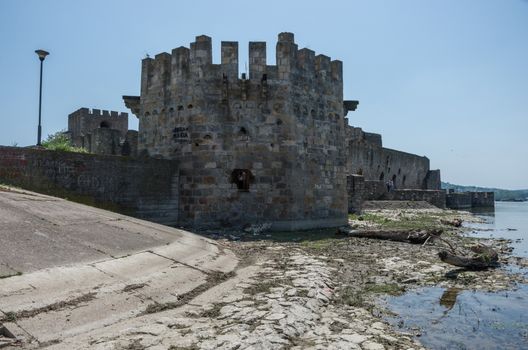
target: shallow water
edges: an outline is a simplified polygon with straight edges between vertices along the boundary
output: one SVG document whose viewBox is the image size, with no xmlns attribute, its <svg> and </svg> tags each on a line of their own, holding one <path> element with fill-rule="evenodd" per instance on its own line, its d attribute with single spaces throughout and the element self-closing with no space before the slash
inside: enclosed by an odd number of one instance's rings
<svg viewBox="0 0 528 350">
<path fill-rule="evenodd" d="M 419 329 L 421 335 L 419 339 L 426 347 L 433 349 L 528 349 L 528 286 L 521 286 L 518 290 L 493 293 L 488 293 L 439 288 L 426 288 L 406 294 L 400 297 L 387 298 L 387 301 L 392 311 L 401 316 L 388 319 L 392 324 L 404 331 L 415 332 Z"/>
<path fill-rule="evenodd" d="M 504 238 L 513 240 L 512 246 L 514 247 L 513 255 L 518 256 L 528 257 L 528 202 L 495 202 L 495 212 L 475 212 L 475 214 L 487 221 L 483 224 L 468 224 L 467 226 L 474 229 L 469 235 L 471 236 L 485 238 Z"/>
<path fill-rule="evenodd" d="M 466 290 L 438 288 L 425 288 L 413 291 L 397 297 L 389 297 L 385 299 L 389 309 L 400 316 L 387 318 L 394 326 L 406 332 L 419 333 L 422 344 L 432 349 L 528 349 L 528 285 L 519 285 L 516 290 L 491 293 Z M 469 224 L 472 229 L 471 236 L 486 238 L 490 237 L 512 239 L 514 248 L 513 255 L 528 257 L 528 242 L 525 238 L 528 234 L 528 202 L 496 202 L 495 213 L 476 213 L 487 221 L 483 224 Z M 528 274 L 528 270 L 509 265 L 508 271 Z"/>
</svg>

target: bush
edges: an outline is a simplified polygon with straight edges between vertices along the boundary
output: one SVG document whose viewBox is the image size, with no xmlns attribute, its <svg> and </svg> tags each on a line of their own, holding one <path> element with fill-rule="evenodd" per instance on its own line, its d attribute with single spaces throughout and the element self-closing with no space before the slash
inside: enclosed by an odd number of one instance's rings
<svg viewBox="0 0 528 350">
<path fill-rule="evenodd" d="M 70 138 L 66 135 L 64 131 L 60 131 L 53 134 L 48 135 L 47 139 L 42 142 L 42 146 L 47 149 L 50 150 L 82 153 L 87 153 L 87 150 L 81 147 L 75 147 L 71 145 Z"/>
</svg>

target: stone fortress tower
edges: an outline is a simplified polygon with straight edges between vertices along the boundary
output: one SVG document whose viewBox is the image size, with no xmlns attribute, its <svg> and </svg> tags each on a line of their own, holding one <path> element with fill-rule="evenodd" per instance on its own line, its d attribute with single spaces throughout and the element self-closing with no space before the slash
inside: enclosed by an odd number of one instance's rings
<svg viewBox="0 0 528 350">
<path fill-rule="evenodd" d="M 272 224 L 274 229 L 302 229 L 346 225 L 348 210 L 346 180 L 345 113 L 357 105 L 356 101 L 343 101 L 342 63 L 308 49 L 298 49 L 292 33 L 280 33 L 276 47 L 276 65 L 266 65 L 266 42 L 249 42 L 249 76 L 238 73 L 238 42 L 221 42 L 221 64 L 213 64 L 211 37 L 199 35 L 189 48 L 183 47 L 142 60 L 141 96 L 123 96 L 125 103 L 139 119 L 138 153 L 144 155 L 175 160 L 179 166 L 179 223 L 184 226 L 204 226 L 257 224 L 267 222 Z"/>
<path fill-rule="evenodd" d="M 137 132 L 128 129 L 128 114 L 105 110 L 81 108 L 68 115 L 68 132 L 73 146 L 85 148 L 89 153 L 116 155 L 135 155 L 135 150 L 137 147 Z"/>
</svg>

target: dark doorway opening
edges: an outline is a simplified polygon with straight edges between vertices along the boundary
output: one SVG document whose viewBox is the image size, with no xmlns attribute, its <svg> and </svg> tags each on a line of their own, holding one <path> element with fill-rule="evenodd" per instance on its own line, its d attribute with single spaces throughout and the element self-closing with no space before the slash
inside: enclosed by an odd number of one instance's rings
<svg viewBox="0 0 528 350">
<path fill-rule="evenodd" d="M 237 184 L 236 185 L 238 189 L 238 190 L 244 192 L 248 192 L 250 187 L 250 183 L 252 183 L 254 179 L 254 177 L 250 170 L 246 169 L 234 169 L 231 174 L 231 183 Z"/>
</svg>

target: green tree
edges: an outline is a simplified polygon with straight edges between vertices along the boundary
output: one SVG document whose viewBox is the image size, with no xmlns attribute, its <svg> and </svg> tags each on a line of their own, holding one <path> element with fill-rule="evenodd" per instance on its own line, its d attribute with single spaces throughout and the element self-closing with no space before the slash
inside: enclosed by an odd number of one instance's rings
<svg viewBox="0 0 528 350">
<path fill-rule="evenodd" d="M 53 134 L 48 135 L 47 139 L 41 143 L 43 147 L 49 150 L 61 151 L 70 152 L 87 153 L 87 150 L 81 147 L 75 147 L 71 145 L 70 138 L 66 135 L 64 131 L 60 131 Z"/>
</svg>

